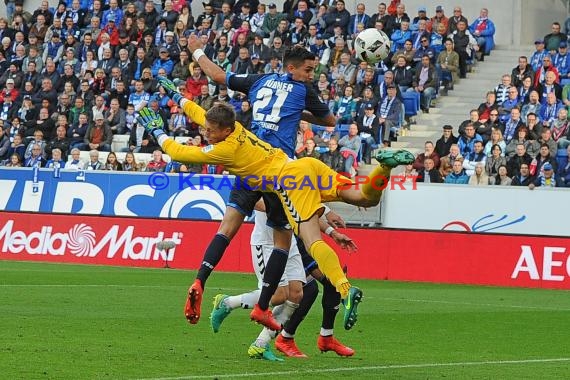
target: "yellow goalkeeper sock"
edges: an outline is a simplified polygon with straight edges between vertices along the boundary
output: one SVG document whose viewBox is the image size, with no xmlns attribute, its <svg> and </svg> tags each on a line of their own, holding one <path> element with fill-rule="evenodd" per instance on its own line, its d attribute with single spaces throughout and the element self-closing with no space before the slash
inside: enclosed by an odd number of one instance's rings
<svg viewBox="0 0 570 380">
<path fill-rule="evenodd" d="M 323 240 L 317 240 L 310 246 L 309 251 L 310 255 L 316 260 L 320 269 L 323 273 L 330 281 L 341 295 L 342 298 L 346 298 L 350 285 L 341 267 L 338 257 L 332 248 L 326 244 Z"/>
<path fill-rule="evenodd" d="M 392 168 L 388 166 L 383 164 L 378 164 L 368 175 L 369 181 L 361 186 L 361 191 L 362 195 L 367 199 L 379 202 L 383 191 L 389 184 L 390 175 Z"/>
</svg>

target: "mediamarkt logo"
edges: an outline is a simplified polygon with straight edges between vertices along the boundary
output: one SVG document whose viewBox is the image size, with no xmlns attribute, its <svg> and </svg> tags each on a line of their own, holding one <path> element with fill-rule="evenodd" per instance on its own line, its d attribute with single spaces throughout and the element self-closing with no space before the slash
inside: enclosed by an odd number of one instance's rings
<svg viewBox="0 0 570 380">
<path fill-rule="evenodd" d="M 118 253 L 122 259 L 139 260 L 173 260 L 176 246 L 180 245 L 183 233 L 175 232 L 169 237 L 165 237 L 165 233 L 161 231 L 157 233 L 155 237 L 143 237 L 139 236 L 133 237 L 135 230 L 135 226 L 128 226 L 121 233 L 119 225 L 113 225 L 104 236 L 98 239 L 91 226 L 83 223 L 75 225 L 66 232 L 55 231 L 53 226 L 45 225 L 38 231 L 28 233 L 14 229 L 14 220 L 8 220 L 0 231 L 1 252 L 14 254 L 25 253 L 35 255 L 64 255 L 66 251 L 78 257 L 95 257 L 102 251 L 106 252 L 106 257 L 112 260 Z M 169 240 L 176 244 L 169 252 L 168 258 L 165 258 L 165 252 L 158 250 L 155 244 L 164 240 Z"/>
</svg>

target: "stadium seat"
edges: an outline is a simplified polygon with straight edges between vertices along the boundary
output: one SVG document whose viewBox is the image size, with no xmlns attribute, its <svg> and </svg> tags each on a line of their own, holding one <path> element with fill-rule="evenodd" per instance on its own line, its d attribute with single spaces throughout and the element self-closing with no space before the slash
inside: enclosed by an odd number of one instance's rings
<svg viewBox="0 0 570 380">
<path fill-rule="evenodd" d="M 563 87 L 568 84 L 570 84 L 570 78 L 563 78 L 562 80 L 561 78 L 560 85 Z"/>
<path fill-rule="evenodd" d="M 405 110 L 405 116 L 408 117 L 416 116 L 420 108 L 419 94 L 415 92 L 403 92 L 402 94 L 403 102 Z"/>
<path fill-rule="evenodd" d="M 114 135 L 113 138 L 111 146 L 111 150 L 115 152 L 119 152 L 126 148 L 128 148 L 128 142 L 130 138 L 130 135 Z"/>
<path fill-rule="evenodd" d="M 341 138 L 346 135 L 348 135 L 348 130 L 350 126 L 350 124 L 340 124 L 336 126 L 339 133 L 340 137 Z"/>
</svg>

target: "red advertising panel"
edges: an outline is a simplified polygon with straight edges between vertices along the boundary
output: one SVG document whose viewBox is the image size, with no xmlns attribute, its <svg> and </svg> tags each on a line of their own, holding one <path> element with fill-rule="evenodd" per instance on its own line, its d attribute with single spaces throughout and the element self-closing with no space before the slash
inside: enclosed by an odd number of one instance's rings
<svg viewBox="0 0 570 380">
<path fill-rule="evenodd" d="M 350 278 L 358 278 L 506 286 L 570 289 L 570 238 L 554 237 L 535 237 L 515 235 L 484 234 L 377 229 L 349 229 L 344 231 L 353 238 L 359 248 L 358 252 L 350 255 L 337 249 L 342 262 L 348 266 Z M 150 267 L 163 267 L 168 259 L 169 266 L 180 269 L 196 269 L 200 265 L 203 253 L 218 227 L 218 222 L 77 216 L 69 215 L 47 215 L 1 212 L 0 217 L 0 259 Z M 223 271 L 251 272 L 249 237 L 252 226 L 247 223 L 232 242 L 225 256 L 217 269 Z M 175 246 L 166 253 L 157 248 L 157 243 L 165 240 L 173 242 Z"/>
</svg>

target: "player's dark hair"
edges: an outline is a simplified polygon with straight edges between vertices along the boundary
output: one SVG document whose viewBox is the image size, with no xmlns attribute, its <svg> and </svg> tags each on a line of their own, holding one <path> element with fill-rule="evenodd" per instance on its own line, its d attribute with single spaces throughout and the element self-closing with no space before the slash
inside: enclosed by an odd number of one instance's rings
<svg viewBox="0 0 570 380">
<path fill-rule="evenodd" d="M 223 102 L 215 102 L 212 108 L 210 108 L 206 114 L 206 119 L 208 122 L 216 124 L 218 128 L 222 129 L 229 128 L 232 130 L 235 128 L 235 112 L 234 108 L 230 105 Z"/>
<path fill-rule="evenodd" d="M 284 67 L 290 64 L 296 67 L 298 67 L 303 64 L 307 60 L 315 61 L 315 54 L 309 51 L 305 48 L 301 46 L 295 45 L 285 51 L 283 59 Z"/>
</svg>

